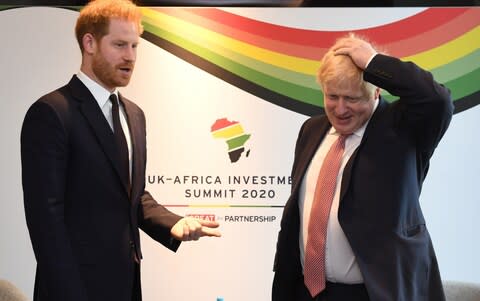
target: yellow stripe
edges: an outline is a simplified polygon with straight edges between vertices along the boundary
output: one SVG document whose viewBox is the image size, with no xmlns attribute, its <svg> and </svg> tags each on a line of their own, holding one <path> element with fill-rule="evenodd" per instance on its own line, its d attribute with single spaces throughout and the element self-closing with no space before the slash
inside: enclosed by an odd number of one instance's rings
<svg viewBox="0 0 480 301">
<path fill-rule="evenodd" d="M 445 65 L 466 55 L 480 48 L 480 26 L 478 26 L 457 38 L 440 46 L 421 53 L 406 57 L 403 57 L 402 60 L 414 62 L 423 68 L 429 70 L 433 69 L 442 65 Z"/>
<path fill-rule="evenodd" d="M 216 138 L 232 138 L 230 137 L 238 136 L 244 133 L 244 131 L 241 125 L 239 124 L 235 124 L 235 125 L 225 128 L 212 132 L 213 137 Z"/>
<path fill-rule="evenodd" d="M 164 13 L 150 9 L 143 9 L 143 13 L 150 23 L 163 29 L 171 32 L 191 42 L 217 53 L 217 48 L 225 48 L 230 50 L 274 66 L 297 72 L 311 75 L 316 73 L 320 64 L 318 61 L 305 59 L 297 57 L 282 54 L 242 42 L 217 33 L 168 15 Z"/>
<path fill-rule="evenodd" d="M 320 62 L 282 54 L 251 45 L 214 32 L 159 11 L 143 8 L 143 13 L 150 23 L 181 37 L 193 43 L 206 48 L 215 53 L 225 53 L 225 49 L 255 59 L 264 63 L 276 66 L 284 69 L 309 75 L 316 75 L 317 71 L 320 66 Z M 423 68 L 430 70 L 458 59 L 480 48 L 480 26 L 478 26 L 457 38 L 446 43 L 440 46 L 414 55 L 402 58 L 402 60 L 409 61 L 413 61 Z"/>
</svg>

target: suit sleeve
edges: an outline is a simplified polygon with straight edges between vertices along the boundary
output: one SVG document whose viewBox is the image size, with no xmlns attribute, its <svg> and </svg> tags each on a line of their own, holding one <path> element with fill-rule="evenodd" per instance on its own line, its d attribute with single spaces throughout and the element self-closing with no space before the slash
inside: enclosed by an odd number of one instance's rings
<svg viewBox="0 0 480 301">
<path fill-rule="evenodd" d="M 423 151 L 432 152 L 438 144 L 443 135 L 447 129 L 453 114 L 453 104 L 448 89 L 435 81 L 431 73 L 424 70 L 411 62 L 403 62 L 398 59 L 384 55 L 378 54 L 372 60 L 364 72 L 364 79 L 373 84 L 388 91 L 392 95 L 400 97 L 397 106 L 396 122 L 400 130 L 406 130 L 414 140 L 417 146 Z"/>
<path fill-rule="evenodd" d="M 142 218 L 140 218 L 141 223 L 140 228 L 152 238 L 171 250 L 176 251 L 179 247 L 181 242 L 175 239 L 171 235 L 170 230 L 182 217 L 173 213 L 155 201 L 155 200 L 148 191 L 145 191 L 141 199 L 141 203 L 142 211 L 141 209 Z"/>
<path fill-rule="evenodd" d="M 145 233 L 155 240 L 171 250 L 176 251 L 182 243 L 171 236 L 170 230 L 182 217 L 173 213 L 157 202 L 149 192 L 144 190 L 145 188 L 144 184 L 140 201 L 140 209 L 138 214 L 139 226 Z M 143 134 L 145 138 L 145 145 L 143 145 L 144 155 L 143 170 L 146 170 L 147 155 L 146 138 L 146 122 L 144 114 L 139 107 L 138 109 L 140 113 L 139 125 L 142 129 Z M 145 174 L 143 174 L 143 179 L 145 178 Z"/>
<path fill-rule="evenodd" d="M 48 301 L 83 301 L 88 300 L 81 279 L 77 262 L 72 249 L 65 221 L 65 194 L 68 164 L 68 142 L 67 132 L 56 112 L 49 104 L 38 100 L 27 112 L 22 128 L 21 137 L 21 149 L 22 179 L 26 220 L 33 248 L 37 262 L 38 281 L 42 281 L 42 287 L 47 287 Z"/>
</svg>

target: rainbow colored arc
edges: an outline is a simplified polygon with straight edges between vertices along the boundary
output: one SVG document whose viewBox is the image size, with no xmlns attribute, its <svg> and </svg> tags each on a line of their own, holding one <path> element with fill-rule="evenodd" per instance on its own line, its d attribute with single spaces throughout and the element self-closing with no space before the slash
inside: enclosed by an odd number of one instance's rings
<svg viewBox="0 0 480 301">
<path fill-rule="evenodd" d="M 339 37 L 345 35 L 346 31 L 331 31 L 309 30 L 285 27 L 251 19 L 215 8 L 143 8 L 145 31 L 143 37 L 179 57 L 212 74 L 238 87 L 273 103 L 302 114 L 311 115 L 323 111 L 323 97 L 315 81 L 316 71 L 320 65 L 319 61 L 329 46 Z M 410 17 L 388 24 L 362 30 L 353 31 L 370 39 L 393 55 L 414 62 L 433 73 L 436 79 L 451 89 L 457 113 L 480 103 L 480 16 L 480 8 L 430 8 Z M 393 101 L 396 97 L 385 95 L 388 100 Z"/>
</svg>

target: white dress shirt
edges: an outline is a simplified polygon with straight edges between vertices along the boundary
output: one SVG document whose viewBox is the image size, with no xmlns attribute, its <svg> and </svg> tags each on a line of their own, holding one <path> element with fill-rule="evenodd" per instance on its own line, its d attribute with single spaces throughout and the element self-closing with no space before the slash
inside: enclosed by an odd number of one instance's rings
<svg viewBox="0 0 480 301">
<path fill-rule="evenodd" d="M 339 172 L 337 179 L 337 183 L 331 208 L 327 228 L 326 251 L 326 279 L 331 282 L 335 282 L 349 284 L 354 284 L 363 283 L 363 278 L 350 245 L 338 221 L 338 212 L 340 197 L 341 183 L 345 166 L 353 153 L 360 144 L 368 122 L 368 120 L 363 126 L 347 138 L 345 142 L 345 148 Z M 302 269 L 304 265 L 305 250 L 308 237 L 308 227 L 315 189 L 319 173 L 324 160 L 328 151 L 340 134 L 332 127 L 326 135 L 312 159 L 302 181 L 299 193 L 300 228 L 299 239 L 300 254 Z M 372 113 L 378 105 L 378 99 L 376 99 Z"/>
<path fill-rule="evenodd" d="M 77 74 L 78 79 L 86 86 L 97 102 L 113 132 L 112 104 L 109 99 L 111 94 L 116 94 L 118 99 L 118 89 L 112 92 L 109 91 L 87 76 L 86 74 L 81 71 L 80 70 Z M 120 121 L 127 143 L 129 154 L 129 173 L 131 178 L 132 164 L 132 152 L 131 137 L 129 129 L 125 111 L 123 106 L 120 101 L 119 105 L 120 113 Z"/>
</svg>

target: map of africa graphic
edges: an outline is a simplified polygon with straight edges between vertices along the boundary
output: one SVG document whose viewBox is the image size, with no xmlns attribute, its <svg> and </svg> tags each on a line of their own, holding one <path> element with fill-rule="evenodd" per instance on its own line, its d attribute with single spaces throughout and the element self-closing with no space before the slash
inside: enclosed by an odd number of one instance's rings
<svg viewBox="0 0 480 301">
<path fill-rule="evenodd" d="M 230 121 L 226 118 L 222 118 L 216 120 L 214 124 L 211 127 L 211 133 L 214 138 L 219 139 L 223 139 L 227 145 L 228 155 L 231 163 L 237 162 L 245 151 L 245 144 L 250 138 L 252 134 L 246 134 L 241 124 L 237 121 Z M 247 150 L 246 155 L 244 156 L 248 157 L 251 150 Z"/>
</svg>

